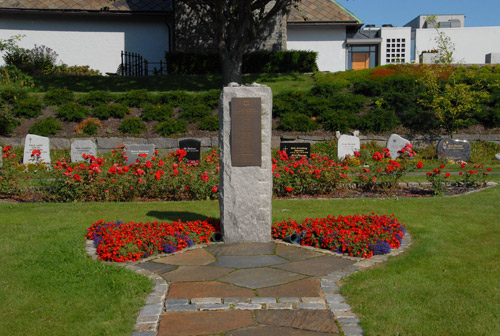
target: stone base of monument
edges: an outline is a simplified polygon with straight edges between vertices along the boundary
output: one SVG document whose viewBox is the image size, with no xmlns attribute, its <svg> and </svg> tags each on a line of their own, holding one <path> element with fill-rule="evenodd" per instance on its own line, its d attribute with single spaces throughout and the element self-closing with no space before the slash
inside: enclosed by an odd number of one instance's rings
<svg viewBox="0 0 500 336">
<path fill-rule="evenodd" d="M 269 87 L 256 84 L 249 86 L 240 86 L 236 84 L 224 88 L 219 106 L 220 131 L 219 135 L 220 153 L 220 196 L 219 200 L 222 232 L 226 243 L 239 242 L 267 242 L 271 240 L 272 161 L 271 156 L 272 93 Z"/>
</svg>

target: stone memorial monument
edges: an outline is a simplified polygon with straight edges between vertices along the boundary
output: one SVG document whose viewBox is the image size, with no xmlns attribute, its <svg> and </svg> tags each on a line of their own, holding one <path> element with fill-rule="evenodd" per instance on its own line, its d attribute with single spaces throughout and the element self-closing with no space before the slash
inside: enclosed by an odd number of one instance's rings
<svg viewBox="0 0 500 336">
<path fill-rule="evenodd" d="M 269 87 L 257 84 L 245 86 L 232 83 L 223 89 L 219 106 L 219 118 L 220 128 L 219 135 L 220 157 L 220 205 L 221 227 L 225 242 L 267 242 L 271 240 L 272 188 L 271 136 L 272 112 L 272 93 Z"/>
<path fill-rule="evenodd" d="M 71 161 L 73 162 L 77 162 L 84 161 L 83 154 L 90 155 L 97 157 L 97 147 L 95 143 L 91 140 L 76 140 L 71 143 Z"/>
<path fill-rule="evenodd" d="M 185 139 L 179 141 L 179 148 L 185 150 L 187 154 L 186 154 L 185 158 L 188 160 L 193 161 L 199 161 L 201 156 L 201 143 L 199 140 L 195 139 Z"/>
<path fill-rule="evenodd" d="M 139 158 L 139 154 L 146 154 L 146 158 L 144 159 L 152 159 L 150 158 L 154 156 L 155 149 L 155 145 L 153 144 L 125 144 L 124 151 L 126 153 L 125 156 L 126 160 L 124 160 L 124 164 L 129 165 L 135 163 L 138 158 Z M 141 161 L 144 162 L 144 160 Z"/>
<path fill-rule="evenodd" d="M 288 157 L 292 157 L 296 159 L 300 159 L 303 156 L 307 157 L 305 158 L 310 158 L 311 154 L 311 148 L 310 143 L 287 142 L 286 142 L 282 142 L 281 144 L 280 142 L 280 149 L 281 151 L 285 151 L 288 156 Z"/>
<path fill-rule="evenodd" d="M 448 138 L 444 138 L 439 141 L 437 148 L 437 155 L 439 159 L 448 159 L 456 162 L 459 161 L 466 161 L 470 159 L 471 153 L 471 148 L 470 143 L 466 140 L 459 140 Z"/>
<path fill-rule="evenodd" d="M 354 156 L 354 151 L 359 151 L 360 149 L 360 140 L 357 136 L 341 135 L 339 139 L 338 140 L 338 156 L 339 160 L 343 160 L 344 159 L 346 155 Z"/>
<path fill-rule="evenodd" d="M 391 135 L 387 141 L 386 146 L 389 149 L 390 153 L 392 159 L 395 159 L 399 157 L 399 155 L 398 151 L 399 151 L 404 147 L 405 147 L 407 143 L 411 143 L 410 141 L 402 137 L 397 134 L 391 134 Z"/>
<path fill-rule="evenodd" d="M 27 164 L 29 163 L 33 164 L 44 163 L 50 165 L 51 161 L 50 154 L 50 141 L 48 137 L 44 137 L 36 135 L 28 134 L 25 139 L 24 149 L 23 164 Z M 39 151 L 39 156 L 32 155 L 34 151 Z"/>
</svg>

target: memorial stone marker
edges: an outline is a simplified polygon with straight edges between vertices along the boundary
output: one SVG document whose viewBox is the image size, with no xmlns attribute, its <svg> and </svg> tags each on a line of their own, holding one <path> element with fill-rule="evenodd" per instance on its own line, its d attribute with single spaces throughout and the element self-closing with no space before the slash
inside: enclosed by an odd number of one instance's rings
<svg viewBox="0 0 500 336">
<path fill-rule="evenodd" d="M 187 154 L 186 154 L 185 158 L 188 160 L 193 161 L 199 161 L 201 156 L 201 143 L 199 140 L 195 139 L 187 139 L 179 141 L 179 148 L 185 150 Z"/>
<path fill-rule="evenodd" d="M 219 106 L 219 117 L 221 124 L 219 135 L 220 157 L 220 205 L 221 227 L 225 242 L 267 242 L 271 240 L 272 163 L 271 158 L 271 133 L 272 93 L 269 87 L 256 84 L 248 86 L 243 86 L 233 83 L 224 88 Z"/>
<path fill-rule="evenodd" d="M 399 155 L 398 151 L 399 151 L 404 147 L 405 147 L 407 143 L 411 143 L 410 141 L 402 137 L 397 134 L 391 134 L 391 135 L 387 141 L 386 146 L 389 149 L 390 153 L 392 159 L 395 159 L 399 157 Z"/>
<path fill-rule="evenodd" d="M 155 145 L 153 144 L 125 144 L 124 152 L 125 151 L 126 152 L 125 156 L 126 160 L 124 160 L 124 164 L 130 165 L 131 164 L 135 163 L 138 158 L 139 158 L 139 154 L 146 154 L 146 159 L 149 159 L 154 156 L 155 149 Z"/>
<path fill-rule="evenodd" d="M 97 147 L 95 143 L 91 140 L 75 140 L 71 145 L 71 161 L 73 162 L 77 162 L 84 161 L 83 154 L 90 155 L 97 157 Z"/>
<path fill-rule="evenodd" d="M 50 165 L 51 161 L 50 154 L 50 141 L 48 137 L 44 137 L 36 135 L 28 134 L 25 139 L 23 162 L 23 164 L 33 163 L 31 164 L 44 163 Z M 38 158 L 36 156 L 32 156 L 32 152 L 36 150 L 41 152 Z"/>
<path fill-rule="evenodd" d="M 455 162 L 460 161 L 466 161 L 470 159 L 471 153 L 471 148 L 470 143 L 466 140 L 459 140 L 448 138 L 444 138 L 439 141 L 437 148 L 437 154 L 439 159 L 447 159 L 455 161 Z"/>
<path fill-rule="evenodd" d="M 296 159 L 300 159 L 303 156 L 307 157 L 305 158 L 310 158 L 311 154 L 311 148 L 310 143 L 305 143 L 287 142 L 283 142 L 281 143 L 280 144 L 280 149 L 281 151 L 285 151 L 288 156 L 288 157 L 292 157 Z"/>
<path fill-rule="evenodd" d="M 360 140 L 357 136 L 341 135 L 339 139 L 338 140 L 338 157 L 341 161 L 342 160 L 344 159 L 346 155 L 354 156 L 354 151 L 359 151 L 360 149 Z"/>
</svg>

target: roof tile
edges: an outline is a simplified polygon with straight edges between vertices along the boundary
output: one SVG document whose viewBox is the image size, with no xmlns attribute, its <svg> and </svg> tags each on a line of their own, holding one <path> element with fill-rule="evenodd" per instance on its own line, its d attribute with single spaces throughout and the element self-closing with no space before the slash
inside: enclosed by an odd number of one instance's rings
<svg viewBox="0 0 500 336">
<path fill-rule="evenodd" d="M 172 0 L 118 0 L 114 2 L 111 2 L 107 0 L 2 0 L 0 3 L 0 9 L 15 9 L 48 10 L 63 10 L 86 11 L 98 11 L 104 8 L 109 8 L 109 11 L 120 11 L 133 12 L 138 11 L 143 12 L 172 11 Z"/>
<path fill-rule="evenodd" d="M 287 22 L 292 23 L 319 22 L 360 22 L 360 20 L 347 10 L 334 1 L 330 0 L 302 0 L 297 7 L 292 9 Z"/>
</svg>

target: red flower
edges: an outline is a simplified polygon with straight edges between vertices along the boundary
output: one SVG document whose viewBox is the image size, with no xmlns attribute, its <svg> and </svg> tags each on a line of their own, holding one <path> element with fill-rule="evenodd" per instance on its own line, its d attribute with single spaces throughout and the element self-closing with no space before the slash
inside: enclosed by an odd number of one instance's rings
<svg viewBox="0 0 500 336">
<path fill-rule="evenodd" d="M 422 161 L 419 161 L 416 166 L 419 170 L 420 169 L 424 166 L 423 165 Z"/>
<path fill-rule="evenodd" d="M 76 181 L 80 181 L 81 179 L 80 175 L 76 174 L 73 176 L 73 179 Z"/>
<path fill-rule="evenodd" d="M 216 185 L 214 185 L 211 190 L 212 190 L 213 193 L 216 193 L 218 190 L 218 186 Z"/>
<path fill-rule="evenodd" d="M 442 169 L 446 168 L 445 167 L 445 165 L 443 164 L 439 167 Z"/>
<path fill-rule="evenodd" d="M 292 192 L 293 190 L 293 188 L 291 187 L 287 187 L 284 189 L 288 192 Z"/>
<path fill-rule="evenodd" d="M 449 178 L 450 177 L 450 173 L 446 173 L 445 176 L 445 178 Z"/>
</svg>

